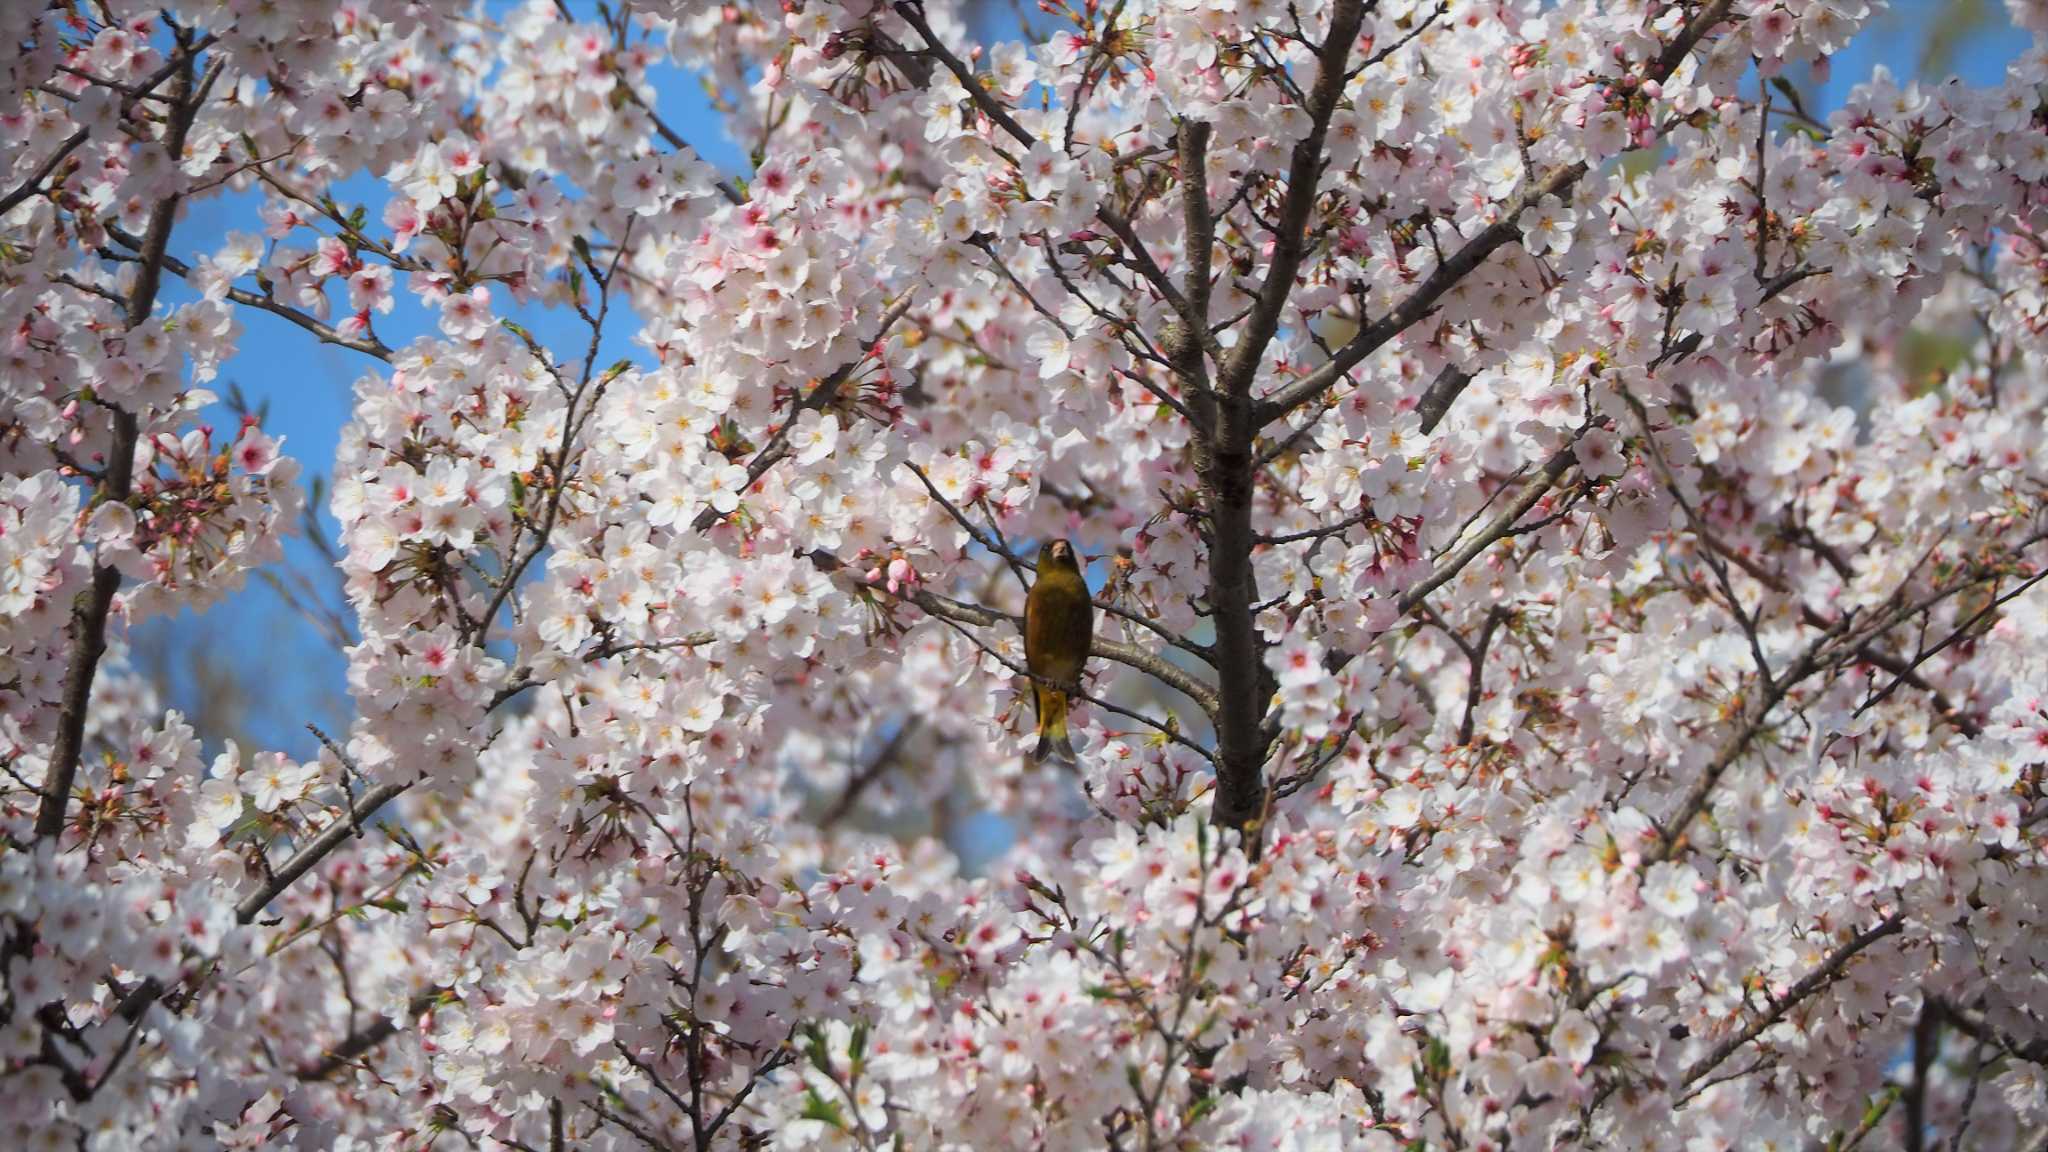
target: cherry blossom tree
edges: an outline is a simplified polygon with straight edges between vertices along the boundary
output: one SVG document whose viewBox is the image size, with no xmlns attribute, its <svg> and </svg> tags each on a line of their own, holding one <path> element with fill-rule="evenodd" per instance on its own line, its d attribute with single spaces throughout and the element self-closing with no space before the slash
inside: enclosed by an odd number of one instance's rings
<svg viewBox="0 0 2048 1152">
<path fill-rule="evenodd" d="M 476 6 L 400 0 L 1 4 L 0 331 L 0 1133 L 23 1149 L 2010 1149 L 2048 1142 L 2048 445 L 2048 40 L 1988 90 L 1871 78 L 1821 118 L 1784 73 L 1827 64 L 1869 16 L 1864 0 L 1047 0 L 1033 39 L 978 45 L 958 12 L 919 0 Z M 300 463 L 254 419 L 221 428 L 210 389 L 258 312 L 361 359 L 351 419 L 331 470 L 353 719 L 309 760 L 230 744 L 213 756 L 119 656 L 135 623 L 237 593 L 301 517 Z M 1019 615 L 1037 542 L 1059 536 L 1091 557 L 1099 628 L 1077 705 L 1075 768 L 1034 765 Z M 702 75 L 753 165 L 724 180 L 662 113 L 651 69 Z M 914 818 L 964 797 L 1011 820 L 1017 841 L 979 876 Z M 1911 324 L 1968 333 L 1965 357 L 1929 378 L 1896 354 Z M 180 223 L 210 197 L 252 206 L 224 243 Z M 429 336 L 391 343 L 398 301 L 438 319 Z M 1846 373 L 1869 400 L 1858 411 L 1826 399 Z M 2048 32 L 2048 5 L 2014 0 L 2015 21 Z"/>
</svg>

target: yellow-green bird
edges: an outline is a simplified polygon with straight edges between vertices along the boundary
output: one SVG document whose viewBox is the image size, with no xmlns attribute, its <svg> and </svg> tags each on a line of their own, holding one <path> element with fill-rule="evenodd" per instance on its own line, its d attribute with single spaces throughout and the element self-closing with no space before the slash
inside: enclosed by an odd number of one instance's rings
<svg viewBox="0 0 2048 1152">
<path fill-rule="evenodd" d="M 1087 583 L 1071 543 L 1055 539 L 1042 546 L 1037 561 L 1037 577 L 1027 596 L 1024 630 L 1027 668 L 1032 675 L 1038 725 L 1033 760 L 1041 762 L 1054 753 L 1070 765 L 1075 759 L 1067 728 L 1069 693 L 1077 690 L 1091 647 L 1094 610 Z"/>
</svg>

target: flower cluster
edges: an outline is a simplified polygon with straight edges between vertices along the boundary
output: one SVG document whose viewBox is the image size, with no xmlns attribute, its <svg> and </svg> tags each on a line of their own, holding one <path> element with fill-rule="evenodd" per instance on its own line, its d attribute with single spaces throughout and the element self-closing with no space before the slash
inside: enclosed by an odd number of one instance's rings
<svg viewBox="0 0 2048 1152">
<path fill-rule="evenodd" d="M 398 0 L 147 8 L 101 2 L 0 12 L 0 971 L 0 1132 L 29 1148 L 1097 1149 L 2022 1147 L 2048 1125 L 2048 986 L 2033 958 L 2048 921 L 2048 347 L 2048 46 L 1987 88 L 1870 78 L 1837 110 L 1814 109 L 1788 77 L 1823 71 L 1870 15 L 1854 0 L 1716 0 L 1050 5 L 1021 39 L 978 46 L 963 7 L 912 2 L 459 6 Z M 221 420 L 212 392 L 253 312 L 361 360 L 331 483 L 350 720 L 309 757 L 200 740 L 119 658 L 134 621 L 234 593 L 299 519 L 298 463 L 253 419 Z M 1082 553 L 1097 603 L 1093 656 L 1074 692 L 1072 771 L 1026 759 L 1033 695 L 1021 618 L 1039 543 L 1059 537 Z M 657 80 L 692 69 L 751 169 L 724 180 L 692 152 Z M 208 201 L 250 217 L 201 242 L 189 209 Z"/>
</svg>

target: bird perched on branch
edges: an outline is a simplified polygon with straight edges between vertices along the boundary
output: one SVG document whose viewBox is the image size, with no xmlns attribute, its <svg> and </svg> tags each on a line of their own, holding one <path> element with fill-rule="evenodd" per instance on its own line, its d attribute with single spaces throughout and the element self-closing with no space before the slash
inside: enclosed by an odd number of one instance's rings
<svg viewBox="0 0 2048 1152">
<path fill-rule="evenodd" d="M 1073 547 L 1066 540 L 1053 540 L 1042 546 L 1037 561 L 1037 577 L 1027 596 L 1024 628 L 1027 667 L 1032 676 L 1039 735 L 1032 759 L 1042 762 L 1053 753 L 1069 764 L 1076 760 L 1067 729 L 1069 693 L 1076 692 L 1091 646 L 1094 610 L 1086 580 Z"/>
</svg>

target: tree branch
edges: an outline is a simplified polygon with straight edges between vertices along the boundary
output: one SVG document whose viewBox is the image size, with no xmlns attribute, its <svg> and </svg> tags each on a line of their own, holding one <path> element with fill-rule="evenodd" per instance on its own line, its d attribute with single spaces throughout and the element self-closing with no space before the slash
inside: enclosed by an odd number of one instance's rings
<svg viewBox="0 0 2048 1152">
<path fill-rule="evenodd" d="M 974 525 L 964 512 L 942 494 L 924 470 L 915 464 L 906 462 L 904 466 L 918 477 L 929 494 L 969 536 L 978 545 L 1007 564 L 1022 583 L 1024 571 L 1036 571 L 1034 563 L 1017 554 L 1002 540 Z M 1133 623 L 1157 636 L 1168 644 L 1213 665 L 1214 657 L 1210 647 L 1187 638 L 1149 618 L 1128 610 L 1099 596 L 1095 601 L 1096 606 L 1108 615 Z"/>
<path fill-rule="evenodd" d="M 1185 268 L 1179 307 L 1182 329 L 1178 339 L 1169 341 L 1167 350 L 1184 385 L 1199 395 L 1209 388 L 1204 355 L 1209 322 L 1215 218 L 1207 194 L 1207 159 L 1212 127 L 1201 121 L 1183 121 L 1176 136 L 1183 216 Z"/>
<path fill-rule="evenodd" d="M 1136 646 L 1096 637 L 1091 642 L 1090 654 L 1146 673 L 1189 698 L 1209 716 L 1214 717 L 1218 704 L 1215 690 L 1185 670 L 1154 653 Z M 931 616 L 975 627 L 988 628 L 1006 624 L 1022 633 L 1022 618 L 974 603 L 955 600 L 914 584 L 893 593 L 861 579 L 862 586 L 910 603 Z M 807 557 L 825 572 L 835 572 L 850 567 L 830 552 L 815 551 Z"/>
<path fill-rule="evenodd" d="M 1328 128 L 1343 92 L 1351 49 L 1358 38 L 1364 11 L 1364 0 L 1338 0 L 1330 15 L 1330 27 L 1320 51 L 1317 76 L 1308 100 L 1309 132 L 1293 149 L 1269 268 L 1256 296 L 1256 304 L 1219 374 L 1219 389 L 1229 393 L 1247 393 L 1266 349 L 1277 332 L 1286 303 L 1296 287 L 1295 278 L 1306 254 L 1308 221 L 1318 195 Z M 1204 180 L 1203 174 L 1182 172 L 1182 180 Z"/>
<path fill-rule="evenodd" d="M 1218 824 L 1247 832 L 1247 852 L 1256 857 L 1260 841 L 1252 834 L 1267 803 L 1264 766 L 1271 739 L 1265 722 L 1276 687 L 1256 621 L 1259 598 L 1251 553 L 1258 540 L 1251 524 L 1257 463 L 1253 445 L 1262 422 L 1250 391 L 1260 363 L 1277 330 L 1306 250 L 1309 218 L 1318 196 L 1328 126 L 1342 94 L 1348 63 L 1363 20 L 1364 0 L 1338 0 L 1318 56 L 1317 75 L 1309 99 L 1310 132 L 1293 150 L 1271 261 L 1245 328 L 1221 365 L 1215 389 L 1196 405 L 1209 420 L 1197 440 L 1197 469 L 1208 514 L 1207 596 L 1216 633 L 1219 709 L 1216 713 L 1217 783 L 1212 815 Z"/>
<path fill-rule="evenodd" d="M 1433 381 L 1419 402 L 1416 410 L 1421 419 L 1421 430 L 1426 434 L 1433 432 L 1472 380 L 1474 376 L 1453 365 L 1446 365 Z"/>
<path fill-rule="evenodd" d="M 229 286 L 225 297 L 236 302 L 280 317 L 314 335 L 322 342 L 360 352 L 382 361 L 389 362 L 393 354 L 392 350 L 373 335 L 350 337 L 310 314 L 277 301 L 274 296 L 262 295 L 240 288 Z M 125 247 L 140 252 L 143 247 L 143 241 L 110 222 L 106 227 L 107 234 Z M 165 255 L 162 259 L 163 268 L 184 279 L 190 279 L 191 267 L 176 257 Z M 103 249 L 102 254 L 119 259 L 118 255 Z"/>
<path fill-rule="evenodd" d="M 815 822 L 820 830 L 833 828 L 851 814 L 864 792 L 895 764 L 907 744 L 923 728 L 920 720 L 913 718 L 900 722 L 896 730 L 870 760 L 850 777 L 847 785 Z"/>
<path fill-rule="evenodd" d="M 925 44 L 921 52 L 939 61 L 951 73 L 981 111 L 1014 139 L 1029 149 L 1037 139 L 1021 126 L 1003 105 L 999 102 L 980 84 L 967 64 L 945 46 L 931 28 L 924 15 L 921 0 L 897 0 L 893 9 L 919 33 Z"/>
<path fill-rule="evenodd" d="M 380 1016 L 360 1029 L 351 1033 L 314 1063 L 301 1069 L 297 1076 L 302 1081 L 316 1081 L 325 1080 L 370 1052 L 397 1033 L 400 1026 L 387 1016 Z M 415 994 L 407 1003 L 406 1016 L 416 1017 L 433 1007 L 443 995 L 438 989 Z"/>
<path fill-rule="evenodd" d="M 1349 370 L 1434 310 L 1440 299 L 1502 246 L 1520 237 L 1519 212 L 1540 202 L 1546 196 L 1565 196 L 1589 170 L 1582 160 L 1557 170 L 1530 190 L 1435 269 L 1392 312 L 1375 323 L 1363 326 L 1325 365 L 1260 400 L 1256 420 L 1262 426 L 1309 401 L 1344 377 Z M 1670 77 L 1694 46 L 1726 18 L 1733 0 L 1713 0 L 1669 43 L 1648 71 L 1648 78 L 1662 82 Z"/>
<path fill-rule="evenodd" d="M 1878 923 L 1850 940 L 1832 953 L 1818 966 L 1794 984 L 1781 996 L 1773 997 L 1764 1013 L 1748 1025 L 1726 1038 L 1686 1068 L 1681 1081 L 1681 1086 L 1689 1086 L 1701 1080 L 1731 1056 L 1778 1022 L 1785 1014 L 1832 981 L 1850 960 L 1873 944 L 1902 930 L 1904 912 L 1894 911 Z"/>
<path fill-rule="evenodd" d="M 315 866 L 387 803 L 410 788 L 412 783 L 386 782 L 374 787 L 357 799 L 346 815 L 336 817 L 282 865 L 275 869 L 264 886 L 238 903 L 236 907 L 237 922 L 246 925 L 255 919 L 269 903 Z M 343 772 L 349 771 L 349 765 L 342 764 Z"/>
<path fill-rule="evenodd" d="M 908 312 L 912 301 L 911 293 L 907 292 L 885 313 L 873 337 L 864 342 L 862 355 L 844 364 L 806 395 L 800 397 L 787 418 L 771 435 L 747 466 L 747 488 L 751 486 L 789 454 L 788 438 L 797 418 L 802 412 L 820 409 L 833 401 L 844 382 L 866 358 L 866 350 L 882 341 L 897 321 Z M 693 531 L 701 534 L 722 520 L 726 514 L 707 507 L 692 522 Z"/>
<path fill-rule="evenodd" d="M 196 56 L 217 42 L 217 34 L 209 33 L 178 51 L 153 74 L 132 87 L 98 77 L 86 77 L 90 82 L 110 88 L 125 95 L 120 107 L 120 118 L 125 119 L 141 99 L 154 98 L 154 89 L 164 81 L 186 69 Z M 25 181 L 0 197 L 0 218 L 4 216 L 16 206 L 38 192 L 43 181 L 56 171 L 65 159 L 90 139 L 90 129 L 80 127 L 58 147 Z M 176 102 L 184 100 L 181 94 L 174 99 L 174 118 Z"/>
<path fill-rule="evenodd" d="M 1412 612 L 1432 593 L 1457 576 L 1460 571 L 1499 540 L 1514 533 L 1517 521 L 1539 502 L 1576 461 L 1575 439 L 1557 450 L 1525 485 L 1515 499 L 1479 533 L 1434 569 L 1430 575 L 1403 594 L 1397 603 L 1400 613 L 1404 616 Z"/>
<path fill-rule="evenodd" d="M 1939 999 L 1924 999 L 1914 1028 L 1910 1054 L 1910 1077 L 1904 1093 L 1905 1112 L 1903 1133 L 1906 1152 L 1925 1152 L 1927 1128 L 1927 1091 L 1930 1071 L 1939 1052 L 1943 1016 Z M 1762 220 L 1759 220 L 1759 271 L 1762 266 Z"/>
<path fill-rule="evenodd" d="M 658 136 L 678 152 L 687 151 L 695 155 L 702 156 L 683 137 L 660 118 L 651 105 L 646 102 L 624 76 L 620 75 L 618 79 L 619 89 L 624 92 L 626 99 L 645 113 Z M 730 204 L 739 205 L 746 203 L 746 199 L 729 180 L 721 178 L 715 182 L 715 188 Z"/>
<path fill-rule="evenodd" d="M 2048 1035 L 2029 1040 L 2022 1040 L 2012 1035 L 1981 1011 L 1966 1008 L 1953 1002 L 1943 1002 L 1947 1022 L 1955 1026 L 1957 1030 L 2012 1057 L 2048 1067 Z"/>
<path fill-rule="evenodd" d="M 119 570 L 95 561 L 88 586 L 73 601 L 70 630 L 71 651 L 63 683 L 56 734 L 35 827 L 37 838 L 55 838 L 62 833 L 81 755 L 91 689 L 106 648 L 106 630 L 110 609 L 121 582 Z M 125 326 L 130 332 L 150 319 L 160 286 L 164 262 L 181 195 L 175 191 L 154 205 L 140 250 L 141 258 L 126 307 Z M 133 489 L 133 468 L 140 427 L 136 414 L 108 403 L 113 430 L 104 473 L 93 494 L 92 506 L 127 500 Z M 181 52 L 173 87 L 173 104 L 163 145 L 172 157 L 179 155 L 204 95 L 194 98 L 193 49 Z"/>
</svg>

